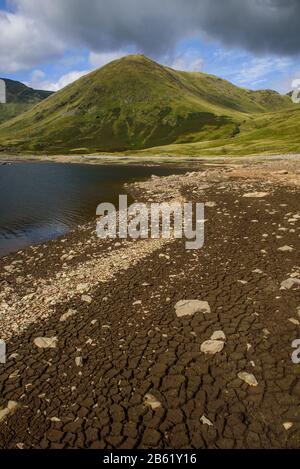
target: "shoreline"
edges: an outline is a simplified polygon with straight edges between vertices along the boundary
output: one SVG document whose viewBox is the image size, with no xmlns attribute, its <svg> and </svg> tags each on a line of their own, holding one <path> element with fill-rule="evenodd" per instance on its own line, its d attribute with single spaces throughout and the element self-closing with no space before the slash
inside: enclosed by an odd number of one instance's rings
<svg viewBox="0 0 300 469">
<path fill-rule="evenodd" d="M 259 163 L 277 161 L 300 161 L 300 154 L 283 154 L 265 155 L 257 154 L 259 155 L 239 156 L 229 156 L 225 157 L 219 156 L 170 156 L 151 156 L 135 155 L 131 156 L 111 155 L 26 155 L 22 156 L 18 155 L 0 155 L 0 164 L 24 162 L 37 162 L 41 163 L 45 162 L 60 163 L 100 165 L 155 165 L 173 165 L 175 164 L 182 165 L 215 164 L 226 165 Z"/>
<path fill-rule="evenodd" d="M 300 170 L 298 161 L 269 161 L 258 165 L 207 167 L 207 171 L 155 178 L 130 184 L 127 188 L 136 201 L 180 199 L 206 202 L 206 239 L 204 249 L 187 252 L 181 240 L 98 241 L 93 234 L 94 223 L 79 227 L 67 236 L 23 251 L 0 260 L 0 304 L 3 312 L 0 335 L 7 339 L 8 363 L 1 366 L 0 382 L 3 392 L 0 398 L 0 408 L 5 409 L 9 401 L 17 402 L 17 408 L 5 422 L 0 421 L 0 448 L 7 448 L 80 448 L 238 448 L 300 447 L 300 417 L 297 413 L 299 394 L 295 381 L 300 370 L 290 359 L 292 341 L 300 335 L 296 309 L 300 304 L 300 290 L 280 291 L 280 284 L 288 278 L 300 278 L 299 233 Z M 182 318 L 176 317 L 175 306 L 180 300 L 200 300 L 209 302 L 211 313 Z M 210 356 L 201 353 L 202 344 L 219 331 L 226 337 L 223 351 Z M 54 348 L 39 349 L 34 342 L 38 337 L 57 338 Z M 258 384 L 252 387 L 238 377 L 242 372 L 254 376 Z M 289 434 L 283 425 L 288 422 L 292 424 Z M 283 246 L 290 246 L 286 252 L 278 251 Z"/>
</svg>

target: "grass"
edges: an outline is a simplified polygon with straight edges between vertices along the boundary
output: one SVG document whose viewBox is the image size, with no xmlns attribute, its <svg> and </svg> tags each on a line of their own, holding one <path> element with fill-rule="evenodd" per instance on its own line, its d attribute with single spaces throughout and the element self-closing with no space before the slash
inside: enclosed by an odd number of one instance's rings
<svg viewBox="0 0 300 469">
<path fill-rule="evenodd" d="M 178 72 L 162 66 L 143 56 L 129 56 L 112 63 L 80 79 L 23 114 L 5 123 L 0 126 L 0 150 L 27 153 L 66 154 L 108 152 L 139 154 L 217 155 L 298 151 L 300 141 L 297 130 L 300 117 L 299 110 L 288 96 L 283 96 L 271 90 L 253 91 L 243 89 L 217 77 L 201 73 Z"/>
<path fill-rule="evenodd" d="M 1 124 L 25 112 L 52 94 L 52 92 L 37 90 L 32 89 L 21 83 L 17 81 L 7 79 L 3 79 L 6 84 L 6 96 L 7 104 L 0 104 L 0 124 Z"/>
</svg>

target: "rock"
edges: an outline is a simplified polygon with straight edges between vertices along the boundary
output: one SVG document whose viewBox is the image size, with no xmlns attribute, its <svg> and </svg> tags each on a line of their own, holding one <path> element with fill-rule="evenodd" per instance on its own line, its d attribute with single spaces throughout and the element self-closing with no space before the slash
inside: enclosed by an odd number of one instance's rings
<svg viewBox="0 0 300 469">
<path fill-rule="evenodd" d="M 65 322 L 72 317 L 77 314 L 77 311 L 72 309 L 69 309 L 67 313 L 63 314 L 60 319 L 60 322 Z"/>
<path fill-rule="evenodd" d="M 25 279 L 24 277 L 20 276 L 16 278 L 16 283 L 20 285 L 20 284 L 24 283 Z"/>
<path fill-rule="evenodd" d="M 213 426 L 213 423 L 204 415 L 200 418 L 200 422 L 204 425 Z"/>
<path fill-rule="evenodd" d="M 81 298 L 82 301 L 88 304 L 91 304 L 92 303 L 92 299 L 91 296 L 87 295 L 83 295 Z"/>
<path fill-rule="evenodd" d="M 162 253 L 160 253 L 159 256 L 159 258 L 164 258 L 168 260 L 170 259 L 170 256 Z"/>
<path fill-rule="evenodd" d="M 300 279 L 296 278 L 289 278 L 281 283 L 281 290 L 299 289 L 300 289 Z"/>
<path fill-rule="evenodd" d="M 19 407 L 18 403 L 14 401 L 9 401 L 6 408 L 4 408 L 0 409 L 0 422 L 2 421 L 12 413 Z"/>
<path fill-rule="evenodd" d="M 193 300 L 183 300 L 178 302 L 175 306 L 176 313 L 177 317 L 193 316 L 193 315 L 197 313 L 201 313 L 206 314 L 211 313 L 211 309 L 209 303 L 205 301 Z"/>
<path fill-rule="evenodd" d="M 285 430 L 288 430 L 292 428 L 293 427 L 293 423 L 291 422 L 287 422 L 283 423 L 283 428 L 284 426 Z"/>
<path fill-rule="evenodd" d="M 265 192 L 253 192 L 251 193 L 247 193 L 242 196 L 245 198 L 263 198 L 269 195 L 269 193 Z"/>
<path fill-rule="evenodd" d="M 300 305 L 297 309 L 297 313 L 300 318 Z"/>
<path fill-rule="evenodd" d="M 223 331 L 215 331 L 211 337 L 211 340 L 222 340 L 226 341 L 226 337 Z"/>
<path fill-rule="evenodd" d="M 77 287 L 77 292 L 82 293 L 84 293 L 89 290 L 89 284 L 79 284 Z"/>
<path fill-rule="evenodd" d="M 162 407 L 162 406 L 161 402 L 156 399 L 152 394 L 149 393 L 145 395 L 144 400 L 144 404 L 149 407 L 153 410 L 156 410 Z"/>
<path fill-rule="evenodd" d="M 201 352 L 205 354 L 208 354 L 213 355 L 222 351 L 224 347 L 225 343 L 221 340 L 209 340 L 202 343 L 201 348 Z"/>
<path fill-rule="evenodd" d="M 209 202 L 207 202 L 206 201 L 205 206 L 209 208 L 214 208 L 216 206 L 216 202 L 211 202 L 213 201 Z"/>
<path fill-rule="evenodd" d="M 249 385 L 254 387 L 258 386 L 258 383 L 254 375 L 246 372 L 241 372 L 237 374 L 239 378 L 240 379 Z"/>
<path fill-rule="evenodd" d="M 293 247 L 285 245 L 285 246 L 278 248 L 278 251 L 283 252 L 291 252 L 295 249 Z"/>
<path fill-rule="evenodd" d="M 263 274 L 263 271 L 259 269 L 256 269 L 252 271 L 253 273 L 262 274 Z"/>
<path fill-rule="evenodd" d="M 82 367 L 83 365 L 83 358 L 81 357 L 76 357 L 75 359 L 75 363 L 77 367 Z"/>
<path fill-rule="evenodd" d="M 15 370 L 14 372 L 9 375 L 9 379 L 16 379 L 19 375 L 20 371 L 19 373 L 19 370 Z"/>
<path fill-rule="evenodd" d="M 34 339 L 34 343 L 37 347 L 42 349 L 53 348 L 53 349 L 57 347 L 58 339 L 57 337 L 45 338 L 47 337 L 41 337 Z"/>
<path fill-rule="evenodd" d="M 25 448 L 25 444 L 21 442 L 20 442 L 16 444 L 16 447 L 21 450 L 24 450 Z"/>
<path fill-rule="evenodd" d="M 300 325 L 300 324 L 299 320 L 293 318 L 289 318 L 288 321 L 293 324 L 296 325 Z"/>
</svg>

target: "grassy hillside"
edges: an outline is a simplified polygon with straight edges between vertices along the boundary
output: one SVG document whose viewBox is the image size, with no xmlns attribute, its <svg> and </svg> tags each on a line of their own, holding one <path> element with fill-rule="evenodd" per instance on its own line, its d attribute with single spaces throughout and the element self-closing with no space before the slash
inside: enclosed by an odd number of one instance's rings
<svg viewBox="0 0 300 469">
<path fill-rule="evenodd" d="M 131 154 L 149 155 L 176 155 L 180 156 L 213 155 L 220 156 L 262 154 L 273 154 L 300 153 L 300 139 L 298 130 L 300 126 L 300 109 L 296 108 L 291 110 L 252 116 L 241 124 L 239 133 L 231 138 L 211 139 L 209 135 L 201 141 L 192 143 L 176 144 L 154 147 L 140 151 L 131 152 Z"/>
<path fill-rule="evenodd" d="M 28 110 L 52 94 L 52 92 L 40 90 L 35 90 L 17 81 L 1 78 L 6 84 L 6 96 L 7 104 L 0 104 L 0 124 L 14 117 L 15 117 Z"/>
<path fill-rule="evenodd" d="M 269 111 L 277 111 L 279 122 L 282 111 L 290 116 L 290 109 L 294 109 L 290 98 L 269 90 L 255 92 L 239 88 L 226 81 L 207 74 L 180 72 L 162 66 L 143 56 L 128 56 L 91 73 L 52 96 L 24 114 L 0 126 L 0 149 L 23 152 L 54 153 L 79 153 L 135 151 L 155 147 L 153 151 L 168 151 L 173 148 L 185 152 L 211 151 L 214 146 L 216 151 L 227 152 L 227 147 L 239 142 L 244 146 L 244 133 L 260 140 L 259 126 L 265 127 Z"/>
</svg>

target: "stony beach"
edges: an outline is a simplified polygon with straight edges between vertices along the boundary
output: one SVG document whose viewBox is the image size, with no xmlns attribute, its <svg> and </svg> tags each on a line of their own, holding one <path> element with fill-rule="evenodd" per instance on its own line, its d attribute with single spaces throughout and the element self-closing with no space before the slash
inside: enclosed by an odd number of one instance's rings
<svg viewBox="0 0 300 469">
<path fill-rule="evenodd" d="M 182 200 L 205 203 L 205 243 L 203 249 L 187 251 L 183 240 L 99 241 L 95 234 L 95 222 L 80 227 L 64 237 L 23 251 L 0 260 L 0 338 L 7 342 L 7 364 L 0 364 L 0 448 L 95 448 L 300 448 L 300 365 L 292 362 L 292 342 L 300 336 L 300 159 L 296 157 L 288 160 L 255 161 L 236 164 L 228 162 L 182 175 L 155 178 L 129 185 L 126 190 L 139 202 Z"/>
</svg>

